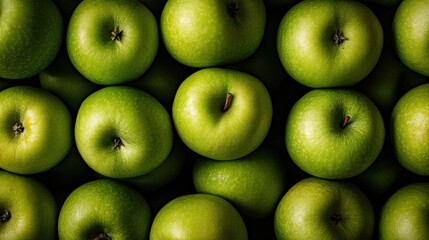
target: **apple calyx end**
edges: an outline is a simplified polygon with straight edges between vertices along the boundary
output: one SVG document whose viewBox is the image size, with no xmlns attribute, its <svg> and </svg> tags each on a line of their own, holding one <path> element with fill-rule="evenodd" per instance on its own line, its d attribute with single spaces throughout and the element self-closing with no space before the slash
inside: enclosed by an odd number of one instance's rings
<svg viewBox="0 0 429 240">
<path fill-rule="evenodd" d="M 114 27 L 114 28 L 111 32 L 111 40 L 113 41 L 118 40 L 116 41 L 121 41 L 122 33 L 124 31 L 120 30 L 119 29 L 118 27 Z"/>
<path fill-rule="evenodd" d="M 113 140 L 114 149 L 119 149 L 125 145 L 123 144 L 121 139 L 119 137 L 115 137 Z"/>
<path fill-rule="evenodd" d="M 22 123 L 18 122 L 17 122 L 12 126 L 12 130 L 13 130 L 15 135 L 17 135 L 21 134 L 24 130 L 25 129 Z"/>
<path fill-rule="evenodd" d="M 224 112 L 228 111 L 230 107 L 232 102 L 233 94 L 231 93 L 227 93 L 224 105 L 222 109 L 222 112 Z"/>
<path fill-rule="evenodd" d="M 0 222 L 6 222 L 10 220 L 11 216 L 11 214 L 9 210 L 6 209 L 1 212 L 0 213 Z"/>
<path fill-rule="evenodd" d="M 341 215 L 336 213 L 332 214 L 334 215 L 331 215 L 330 219 L 332 220 L 335 225 L 337 225 L 342 219 Z"/>
<path fill-rule="evenodd" d="M 235 18 L 239 10 L 238 5 L 237 7 L 237 2 L 234 1 L 232 2 L 227 6 L 228 14 L 233 18 Z"/>
<path fill-rule="evenodd" d="M 351 117 L 347 115 L 344 119 L 341 125 L 341 128 L 344 129 L 350 122 Z"/>
<path fill-rule="evenodd" d="M 337 30 L 338 31 L 335 31 L 333 36 L 332 37 L 332 41 L 333 39 L 334 43 L 337 47 L 343 43 L 345 41 L 349 39 L 347 38 L 343 35 L 341 31 Z"/>
<path fill-rule="evenodd" d="M 96 236 L 95 237 L 93 240 L 111 240 L 111 239 L 108 235 L 107 233 L 103 232 L 100 233 Z"/>
</svg>

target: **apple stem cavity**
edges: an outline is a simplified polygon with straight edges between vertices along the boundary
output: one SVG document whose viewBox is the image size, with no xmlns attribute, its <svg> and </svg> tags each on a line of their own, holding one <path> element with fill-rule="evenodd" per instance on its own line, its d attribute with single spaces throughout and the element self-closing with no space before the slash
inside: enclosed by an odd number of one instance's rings
<svg viewBox="0 0 429 240">
<path fill-rule="evenodd" d="M 342 33 L 341 31 L 337 30 L 332 37 L 332 39 L 334 42 L 334 43 L 337 47 L 342 44 L 345 40 L 348 40 Z"/>
<path fill-rule="evenodd" d="M 123 144 L 121 139 L 118 137 L 116 137 L 113 139 L 114 149 L 119 149 L 125 145 Z"/>
<path fill-rule="evenodd" d="M 222 109 L 222 112 L 224 112 L 228 111 L 230 107 L 232 102 L 233 94 L 231 93 L 227 93 L 226 98 L 224 105 Z"/>
<path fill-rule="evenodd" d="M 334 213 L 335 214 L 331 215 L 330 219 L 335 223 L 333 224 L 338 224 L 342 219 L 340 214 Z"/>
<path fill-rule="evenodd" d="M 12 126 L 13 132 L 14 130 L 15 135 L 18 135 L 24 131 L 24 127 L 22 123 L 16 122 L 18 123 L 16 123 Z"/>
<path fill-rule="evenodd" d="M 0 220 L 1 222 L 5 222 L 9 221 L 10 217 L 11 219 L 11 214 L 9 210 L 3 210 L 0 214 Z"/>
<path fill-rule="evenodd" d="M 239 9 L 236 2 L 235 1 L 231 3 L 227 6 L 227 7 L 229 15 L 234 18 L 235 18 L 239 10 Z"/>
<path fill-rule="evenodd" d="M 111 239 L 108 235 L 107 233 L 103 232 L 99 233 L 93 240 L 111 240 Z"/>
<path fill-rule="evenodd" d="M 351 117 L 347 115 L 344 119 L 341 125 L 342 130 L 343 129 L 349 124 L 350 120 Z"/>
<path fill-rule="evenodd" d="M 121 40 L 122 32 L 124 31 L 120 30 L 119 29 L 118 27 L 114 27 L 114 28 L 111 32 L 111 40 L 114 41 L 116 40 L 119 41 Z"/>
</svg>

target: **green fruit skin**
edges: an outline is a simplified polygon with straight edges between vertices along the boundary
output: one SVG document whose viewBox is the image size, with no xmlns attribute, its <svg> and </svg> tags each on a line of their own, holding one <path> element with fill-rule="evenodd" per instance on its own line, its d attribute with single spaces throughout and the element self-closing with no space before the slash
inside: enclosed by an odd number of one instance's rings
<svg viewBox="0 0 429 240">
<path fill-rule="evenodd" d="M 167 157 L 173 145 L 173 128 L 169 113 L 153 96 L 139 89 L 126 86 L 109 86 L 96 91 L 85 99 L 78 112 L 75 127 L 75 138 L 78 149 L 82 157 L 89 166 L 101 175 L 114 178 L 125 178 L 136 177 L 148 173 L 160 165 Z M 123 147 L 115 148 L 113 140 L 117 137 L 121 139 Z"/>
<path fill-rule="evenodd" d="M 290 111 L 286 124 L 285 138 L 287 151 L 294 162 L 304 171 L 314 176 L 332 179 L 341 179 L 353 177 L 363 172 L 374 162 L 383 147 L 385 136 L 384 122 L 380 113 L 374 103 L 367 97 L 359 92 L 348 89 L 314 89 L 302 96 L 294 105 Z M 350 121 L 343 130 L 341 126 L 346 116 L 350 116 Z"/>
<path fill-rule="evenodd" d="M 56 5 L 50 0 L 2 0 L 0 4 L 0 10 L 1 14 L 0 27 L 3 33 L 0 37 L 0 77 L 11 79 L 21 79 L 34 76 L 47 67 L 54 59 L 62 44 L 64 27 L 62 17 L 60 12 Z"/>
<path fill-rule="evenodd" d="M 347 182 L 328 180 L 313 177 L 309 177 L 300 181 L 290 188 L 280 201 L 277 207 L 274 218 L 274 228 L 277 240 L 292 239 L 290 240 L 305 239 L 309 240 L 316 239 L 325 239 L 340 240 L 345 239 L 352 240 L 371 239 L 374 231 L 375 223 L 375 217 L 374 210 L 371 203 L 363 192 L 353 184 Z M 336 225 L 331 217 L 335 214 L 339 214 L 342 218 Z"/>
<path fill-rule="evenodd" d="M 0 200 L 0 211 L 9 210 L 11 217 L 8 222 L 0 222 L 0 239 L 15 240 L 29 240 L 37 238 L 40 239 L 52 240 L 56 239 L 57 233 L 57 221 L 58 207 L 52 194 L 47 187 L 33 177 L 20 175 L 5 171 L 0 170 Z"/>
<path fill-rule="evenodd" d="M 95 83 L 103 85 L 110 85 L 128 82 L 136 79 L 145 73 L 152 63 L 155 58 L 158 47 L 158 28 L 156 20 L 153 15 L 145 5 L 137 1 L 121 0 L 89 0 L 81 2 L 72 14 L 68 28 L 66 43 L 67 49 L 71 62 L 82 75 L 89 80 Z M 112 36 L 111 32 L 116 28 L 123 32 L 119 40 L 112 40 Z"/>
<path fill-rule="evenodd" d="M 383 31 L 380 23 L 372 11 L 364 5 L 356 1 L 311 0 L 298 3 L 285 14 L 280 24 L 277 37 L 277 48 L 280 59 L 287 72 L 298 82 L 306 86 L 317 88 L 348 86 L 356 84 L 369 74 L 376 64 L 381 54 L 383 43 Z M 341 31 L 347 39 L 337 47 L 333 40 L 333 36 L 336 31 Z"/>
<path fill-rule="evenodd" d="M 271 99 L 269 93 L 261 81 L 252 75 L 231 69 L 219 68 L 206 68 L 196 72 L 183 81 L 176 93 L 173 103 L 172 115 L 175 127 L 180 137 L 189 148 L 200 155 L 217 160 L 228 160 L 240 158 L 255 150 L 264 140 L 270 128 L 273 112 Z M 233 93 L 231 105 L 226 112 L 222 111 L 227 93 Z"/>
<path fill-rule="evenodd" d="M 281 157 L 270 149 L 266 148 L 262 148 L 240 159 L 228 161 L 220 161 L 203 158 L 199 158 L 195 163 L 193 170 L 193 181 L 197 192 L 212 194 L 222 197 L 232 203 L 242 215 L 254 219 L 260 219 L 266 217 L 274 211 L 282 194 L 283 194 L 286 186 L 286 169 Z"/>
<path fill-rule="evenodd" d="M 429 101 L 429 84 L 426 83 L 413 88 L 403 95 L 396 104 L 392 112 L 391 119 L 391 138 L 396 157 L 401 164 L 407 169 L 416 174 L 429 176 L 429 109 L 427 104 Z"/>
<path fill-rule="evenodd" d="M 255 52 L 263 39 L 266 20 L 265 6 L 263 0 L 239 0 L 233 1 L 238 9 L 237 15 L 233 17 L 229 14 L 228 7 L 232 1 L 226 0 L 217 1 L 205 0 L 194 1 L 192 0 L 168 0 L 161 14 L 160 25 L 163 41 L 168 51 L 176 60 L 185 65 L 193 67 L 211 67 L 228 64 L 235 63 L 245 59 Z"/>
<path fill-rule="evenodd" d="M 197 240 L 201 239 L 210 240 L 244 240 L 248 239 L 246 226 L 238 211 L 227 201 L 220 197 L 208 194 L 196 194 L 182 195 L 172 200 L 162 207 L 154 218 L 150 232 L 150 240 L 170 240 L 168 239 Z"/>
<path fill-rule="evenodd" d="M 127 185 L 112 179 L 101 179 L 88 182 L 74 190 L 67 198 L 62 206 L 58 219 L 58 232 L 60 240 L 89 239 L 94 239 L 96 236 L 104 231 L 112 239 L 123 240 L 142 239 L 146 239 L 149 233 L 151 221 L 151 210 L 146 200 L 139 192 Z"/>
<path fill-rule="evenodd" d="M 428 239 L 429 235 L 428 223 L 429 201 L 429 183 L 425 182 L 418 182 L 401 187 L 389 198 L 382 208 L 380 213 L 379 228 L 379 239 L 384 240 L 393 239 L 397 240 L 404 239 L 402 240 L 413 239 Z"/>
<path fill-rule="evenodd" d="M 39 88 L 28 86 L 16 86 L 3 90 L 0 94 L 0 138 L 3 140 L 0 146 L 0 167 L 9 171 L 22 174 L 31 174 L 43 172 L 53 167 L 63 160 L 73 145 L 73 126 L 71 114 L 64 103 L 54 95 L 45 90 Z M 24 130 L 20 133 L 16 135 L 13 129 L 14 123 L 22 123 Z"/>
<path fill-rule="evenodd" d="M 394 16 L 392 24 L 392 30 L 393 38 L 397 53 L 399 57 L 407 67 L 425 76 L 429 76 L 429 60 L 428 56 L 429 52 L 429 0 L 403 0 L 399 6 Z"/>
</svg>

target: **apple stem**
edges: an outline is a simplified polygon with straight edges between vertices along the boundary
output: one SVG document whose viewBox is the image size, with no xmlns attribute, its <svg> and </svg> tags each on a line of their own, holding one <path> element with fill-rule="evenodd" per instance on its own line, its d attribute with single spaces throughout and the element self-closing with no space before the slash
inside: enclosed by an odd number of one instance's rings
<svg viewBox="0 0 429 240">
<path fill-rule="evenodd" d="M 111 240 L 111 239 L 108 235 L 107 233 L 103 232 L 99 233 L 94 239 L 95 240 Z"/>
<path fill-rule="evenodd" d="M 350 121 L 350 116 L 347 115 L 343 121 L 341 127 L 343 129 L 347 126 Z"/>
<path fill-rule="evenodd" d="M 15 135 L 17 135 L 23 132 L 24 131 L 24 127 L 22 123 L 17 123 L 19 122 L 15 123 L 12 127 L 13 131 L 14 131 Z"/>
<path fill-rule="evenodd" d="M 331 220 L 335 223 L 333 224 L 338 224 L 340 220 L 341 221 L 342 220 L 341 215 L 340 215 L 336 213 L 335 212 L 332 216 L 331 214 L 331 218 L 330 216 Z"/>
<path fill-rule="evenodd" d="M 228 111 L 231 105 L 232 99 L 233 98 L 233 94 L 231 93 L 227 93 L 225 103 L 222 110 L 224 112 Z"/>
<path fill-rule="evenodd" d="M 238 6 L 237 8 L 237 4 L 235 1 L 233 2 L 227 6 L 228 12 L 231 17 L 235 18 L 239 10 Z"/>
<path fill-rule="evenodd" d="M 123 144 L 121 139 L 118 137 L 116 137 L 113 139 L 114 149 L 119 149 L 125 145 Z"/>
<path fill-rule="evenodd" d="M 337 32 L 336 30 L 332 38 L 332 39 L 337 47 L 341 44 L 346 40 L 349 40 L 345 37 L 344 36 L 341 31 L 337 30 Z"/>
<path fill-rule="evenodd" d="M 0 214 L 0 221 L 2 222 L 6 222 L 11 218 L 11 214 L 9 210 L 3 210 Z"/>
<path fill-rule="evenodd" d="M 111 39 L 112 41 L 116 40 L 120 41 L 121 40 L 122 30 L 118 30 L 120 29 L 118 27 L 114 27 L 113 31 L 111 31 Z"/>
</svg>

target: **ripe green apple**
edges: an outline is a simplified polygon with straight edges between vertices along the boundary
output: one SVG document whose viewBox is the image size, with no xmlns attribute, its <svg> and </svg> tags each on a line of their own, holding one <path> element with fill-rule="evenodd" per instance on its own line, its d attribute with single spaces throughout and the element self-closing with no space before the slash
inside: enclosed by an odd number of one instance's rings
<svg viewBox="0 0 429 240">
<path fill-rule="evenodd" d="M 318 177 L 334 179 L 348 178 L 358 175 L 368 168 L 375 160 L 383 147 L 385 136 L 384 122 L 379 111 L 373 102 L 366 96 L 360 92 L 349 89 L 313 89 L 300 98 L 294 105 L 290 111 L 286 124 L 285 138 L 287 151 L 292 159 L 301 169 L 310 174 Z"/>
<path fill-rule="evenodd" d="M 168 51 L 175 59 L 183 64 L 193 67 L 210 67 L 234 63 L 241 61 L 253 54 L 260 44 L 264 35 L 266 16 L 265 8 L 263 0 L 222 0 L 218 1 L 208 0 L 201 0 L 197 1 L 189 0 L 169 0 L 165 5 L 161 15 L 160 24 L 161 32 L 163 40 Z"/>
<path fill-rule="evenodd" d="M 427 227 L 429 210 L 428 208 L 429 196 L 429 183 L 425 182 L 416 182 L 403 186 L 391 195 L 382 208 L 380 213 L 379 228 L 379 240 L 396 239 L 429 239 L 429 228 Z"/>
<path fill-rule="evenodd" d="M 180 137 L 189 148 L 202 156 L 218 160 L 228 160 L 240 158 L 255 150 L 264 140 L 269 130 L 272 118 L 272 106 L 270 94 L 260 80 L 252 75 L 240 71 L 223 68 L 206 68 L 197 71 L 184 80 L 178 88 L 173 102 L 172 115 L 176 129 Z"/>
<path fill-rule="evenodd" d="M 3 32 L 0 36 L 0 78 L 18 79 L 27 78 L 36 75 L 50 64 L 54 59 L 62 43 L 63 37 L 63 20 L 59 10 L 52 0 L 2 0 L 0 7 L 0 28 Z"/>
<path fill-rule="evenodd" d="M 141 2 L 134 0 L 84 0 L 77 6 L 70 19 L 67 33 L 66 44 L 70 59 L 72 63 L 75 67 L 85 78 L 98 84 L 107 85 L 118 84 L 134 80 L 143 75 L 150 66 L 155 58 L 158 47 L 158 31 L 156 19 L 147 7 Z"/>
<path fill-rule="evenodd" d="M 356 84 L 369 74 L 376 64 L 382 51 L 383 41 L 383 31 L 380 23 L 374 13 L 365 5 L 356 1 L 309 0 L 300 2 L 287 11 L 280 24 L 278 32 L 277 48 L 280 59 L 287 72 L 297 81 L 306 86 L 317 88 L 348 86 Z"/>
<path fill-rule="evenodd" d="M 49 67 L 39 73 L 39 77 L 40 87 L 53 93 L 61 99 L 67 106 L 75 118 L 75 116 L 80 106 L 84 99 L 92 93 L 101 88 L 101 86 L 95 84 L 85 78 L 74 68 L 69 59 L 65 50 L 59 52 L 57 57 Z"/>
<path fill-rule="evenodd" d="M 145 198 L 136 190 L 130 186 L 112 179 L 100 179 L 85 183 L 74 190 L 67 198 L 61 208 L 58 219 L 58 232 L 59 238 L 63 240 L 86 239 L 116 239 L 120 240 L 143 239 L 147 239 L 149 233 L 151 221 L 151 210 Z"/>
<path fill-rule="evenodd" d="M 322 239 L 341 240 L 345 239 L 352 240 L 370 239 L 373 235 L 375 224 L 375 217 L 374 210 L 371 203 L 363 192 L 356 186 L 348 182 L 329 180 L 312 177 L 308 177 L 298 182 L 289 189 L 280 201 L 275 213 L 274 224 L 275 233 L 278 240 L 287 239 Z"/>
<path fill-rule="evenodd" d="M 62 161 L 72 147 L 73 141 L 73 131 L 72 118 L 70 113 L 66 106 L 59 98 L 45 90 L 30 86 L 14 86 L 0 92 L 0 139 L 2 139 L 2 144 L 0 144 L 0 168 L 13 172 L 23 174 L 30 174 L 39 173 L 48 170 Z"/>
<path fill-rule="evenodd" d="M 138 176 L 148 173 L 160 165 L 167 157 L 172 147 L 173 141 L 173 128 L 169 113 L 154 97 L 140 89 L 127 86 L 109 86 L 96 91 L 86 98 L 79 109 L 75 125 L 75 139 L 78 150 L 87 164 L 98 173 L 107 177 L 120 178 L 129 178 Z"/>
<path fill-rule="evenodd" d="M 400 3 L 394 16 L 392 24 L 393 38 L 396 49 L 398 55 L 405 65 L 414 71 L 426 76 L 429 76 L 429 59 L 428 57 L 429 51 L 427 47 L 429 44 L 429 1 L 425 0 L 405 0 Z"/>
<path fill-rule="evenodd" d="M 268 147 L 262 147 L 249 154 L 239 159 L 228 161 L 219 161 L 206 158 L 198 158 L 195 163 L 193 169 L 193 179 L 195 188 L 197 192 L 211 194 L 219 196 L 227 200 L 233 204 L 242 215 L 251 219 L 261 219 L 267 217 L 274 212 L 277 205 L 286 188 L 286 169 L 283 160 L 279 154 Z"/>
<path fill-rule="evenodd" d="M 429 110 L 428 106 L 429 98 L 429 83 L 426 83 L 413 88 L 403 95 L 396 104 L 392 112 L 391 119 L 391 137 L 394 150 L 399 162 L 408 170 L 416 174 L 429 176 Z"/>
<path fill-rule="evenodd" d="M 0 170 L 0 239 L 14 240 L 31 239 L 35 238 L 40 239 L 52 240 L 56 239 L 57 233 L 57 219 L 58 207 L 52 194 L 46 186 L 33 177 L 20 175 L 2 170 Z"/>
<path fill-rule="evenodd" d="M 199 193 L 201 194 L 189 194 L 180 196 L 172 200 L 162 207 L 154 218 L 150 232 L 150 240 L 175 239 L 198 240 L 196 239 L 215 240 L 221 239 L 224 240 L 243 240 L 248 238 L 246 226 L 242 218 L 239 213 L 229 202 L 222 198 L 214 195 Z"/>
</svg>

